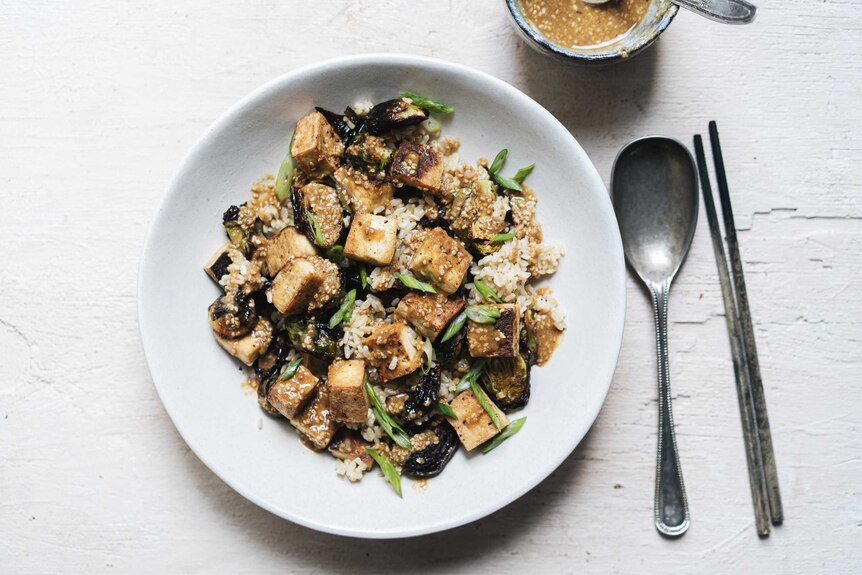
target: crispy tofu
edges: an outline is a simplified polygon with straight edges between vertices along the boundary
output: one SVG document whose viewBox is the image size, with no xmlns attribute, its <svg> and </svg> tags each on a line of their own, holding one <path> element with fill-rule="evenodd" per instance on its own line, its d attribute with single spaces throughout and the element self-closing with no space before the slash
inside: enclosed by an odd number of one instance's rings
<svg viewBox="0 0 862 575">
<path fill-rule="evenodd" d="M 314 448 L 319 450 L 326 448 L 342 424 L 335 421 L 332 415 L 330 403 L 330 394 L 328 388 L 320 383 L 316 388 L 316 392 L 308 405 L 295 414 L 290 420 L 291 424 L 306 437 Z"/>
<path fill-rule="evenodd" d="M 270 387 L 266 398 L 272 406 L 287 419 L 293 418 L 296 414 L 312 397 L 319 380 L 311 371 L 301 364 L 292 378 L 282 381 L 279 376 Z"/>
<path fill-rule="evenodd" d="M 276 236 L 266 242 L 265 261 L 269 277 L 274 277 L 287 263 L 291 259 L 295 257 L 316 256 L 317 252 L 309 240 L 294 227 L 286 227 Z"/>
<path fill-rule="evenodd" d="M 487 304 L 500 310 L 500 317 L 492 324 L 481 324 L 468 319 L 467 330 L 467 338 L 469 354 L 473 357 L 513 357 L 519 354 L 520 324 L 520 314 L 517 304 Z"/>
<path fill-rule="evenodd" d="M 273 305 L 285 316 L 305 312 L 326 279 L 311 259 L 304 258 L 292 258 L 277 275 L 273 281 L 271 289 Z"/>
<path fill-rule="evenodd" d="M 339 158 L 344 151 L 344 147 L 339 137 L 327 120 L 320 112 L 315 111 L 298 121 L 292 140 L 291 153 L 299 168 L 311 178 L 321 178 L 332 174 L 337 168 Z"/>
<path fill-rule="evenodd" d="M 329 366 L 327 383 L 330 393 L 330 404 L 334 420 L 344 423 L 363 423 L 367 421 L 369 404 L 365 391 L 366 374 L 365 361 L 361 360 L 336 360 Z"/>
<path fill-rule="evenodd" d="M 370 178 L 363 172 L 347 167 L 341 167 L 332 174 L 339 192 L 350 204 L 356 214 L 372 212 L 377 208 L 387 208 L 393 199 L 394 187 L 390 182 Z"/>
<path fill-rule="evenodd" d="M 356 215 L 353 220 L 344 247 L 344 255 L 349 258 L 367 263 L 376 266 L 386 266 L 390 264 L 394 255 L 397 241 L 397 229 L 395 221 L 383 216 L 366 213 Z"/>
<path fill-rule="evenodd" d="M 343 226 L 343 217 L 341 205 L 337 191 L 333 188 L 319 182 L 311 182 L 302 187 L 299 191 L 300 199 L 302 206 L 305 210 L 309 222 L 309 226 L 313 228 L 311 221 L 312 215 L 320 232 L 320 239 L 314 236 L 314 241 L 319 247 L 327 249 L 333 246 L 339 239 Z"/>
<path fill-rule="evenodd" d="M 321 286 L 314 295 L 308 306 L 308 311 L 313 312 L 317 310 L 326 308 L 341 292 L 341 277 L 338 266 L 330 260 L 317 256 L 307 258 L 312 263 L 319 274 L 324 278 Z"/>
<path fill-rule="evenodd" d="M 443 161 L 441 154 L 431 147 L 405 140 L 399 146 L 393 158 L 390 173 L 395 180 L 405 185 L 411 186 L 420 190 L 436 194 L 440 194 L 442 189 Z"/>
<path fill-rule="evenodd" d="M 228 249 L 232 246 L 231 242 L 227 242 L 212 256 L 205 266 L 204 269 L 208 276 L 218 284 L 222 277 L 228 274 L 228 266 L 233 262 Z"/>
<path fill-rule="evenodd" d="M 417 276 L 430 282 L 438 289 L 446 294 L 452 294 L 459 288 L 472 262 L 472 258 L 462 242 L 451 237 L 442 228 L 434 228 L 427 233 L 425 239 L 414 255 L 408 268 Z"/>
<path fill-rule="evenodd" d="M 245 365 L 250 366 L 254 363 L 261 354 L 264 353 L 271 343 L 273 331 L 272 324 L 267 320 L 263 318 L 259 318 L 257 323 L 252 331 L 243 337 L 235 339 L 228 339 L 220 336 L 214 332 L 214 336 L 219 345 L 231 355 L 242 361 Z"/>
<path fill-rule="evenodd" d="M 413 330 L 404 323 L 381 324 L 362 343 L 370 349 L 369 363 L 377 369 L 383 381 L 387 381 L 408 375 L 420 367 L 422 362 L 422 355 L 421 346 Z"/>
<path fill-rule="evenodd" d="M 448 404 L 457 417 L 447 419 L 454 428 L 466 450 L 469 451 L 489 440 L 500 432 L 491 418 L 479 402 L 471 390 L 467 390 L 456 397 Z M 488 401 L 499 419 L 503 429 L 509 424 L 506 416 L 489 398 Z"/>
<path fill-rule="evenodd" d="M 403 297 L 396 308 L 395 313 L 401 318 L 413 325 L 420 334 L 434 340 L 454 317 L 464 309 L 465 304 L 462 299 L 453 297 L 448 299 L 444 294 L 429 295 L 422 295 L 411 292 Z"/>
</svg>

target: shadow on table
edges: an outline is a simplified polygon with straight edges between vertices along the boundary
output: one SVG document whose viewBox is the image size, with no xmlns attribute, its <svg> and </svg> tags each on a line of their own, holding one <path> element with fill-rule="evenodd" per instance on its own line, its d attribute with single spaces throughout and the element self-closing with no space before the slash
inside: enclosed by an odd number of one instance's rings
<svg viewBox="0 0 862 575">
<path fill-rule="evenodd" d="M 259 546 L 270 557 L 282 557 L 312 565 L 321 573 L 338 572 L 346 567 L 362 565 L 364 571 L 377 567 L 386 572 L 413 572 L 418 568 L 445 571 L 479 555 L 504 555 L 516 548 L 515 539 L 529 539 L 531 530 L 542 520 L 544 514 L 553 513 L 567 492 L 581 488 L 584 454 L 590 441 L 589 432 L 573 453 L 551 476 L 530 492 L 506 507 L 483 519 L 445 532 L 394 541 L 358 539 L 320 533 L 286 521 L 258 507 L 230 489 L 220 490 L 202 489 L 226 517 L 243 517 L 242 528 L 247 530 L 248 540 Z M 210 473 L 198 459 L 192 457 L 187 460 L 199 468 L 193 477 Z"/>
<path fill-rule="evenodd" d="M 659 42 L 628 61 L 603 67 L 591 67 L 559 61 L 538 53 L 522 42 L 517 47 L 513 55 L 519 65 L 519 72 L 516 78 L 518 87 L 544 106 L 580 139 L 589 140 L 602 134 L 625 132 L 624 126 L 630 125 L 637 116 L 645 113 L 653 99 L 656 72 L 661 53 Z"/>
</svg>

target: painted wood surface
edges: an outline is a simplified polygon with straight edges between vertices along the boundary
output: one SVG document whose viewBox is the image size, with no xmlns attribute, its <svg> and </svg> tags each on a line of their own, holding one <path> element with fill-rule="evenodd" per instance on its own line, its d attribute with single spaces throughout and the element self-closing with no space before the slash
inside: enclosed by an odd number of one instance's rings
<svg viewBox="0 0 862 575">
<path fill-rule="evenodd" d="M 0 0 L 0 241 L 6 253 L 0 291 L 0 573 L 81 572 L 273 573 L 428 572 L 559 573 L 687 573 L 696 572 L 849 573 L 862 569 L 862 119 L 862 7 L 857 0 L 764 2 L 753 27 L 723 27 L 682 12 L 657 45 L 624 65 L 598 70 L 568 67 L 532 52 L 514 34 L 501 1 L 433 1 L 175 2 Z M 137 267 L 146 230 L 168 180 L 189 147 L 213 119 L 259 84 L 295 67 L 346 54 L 398 51 L 458 61 L 495 75 L 521 88 L 555 114 L 577 137 L 607 180 L 615 152 L 631 138 L 658 132 L 687 141 L 713 118 L 720 124 L 753 312 L 785 503 L 786 523 L 765 541 L 755 535 L 726 329 L 714 260 L 703 214 L 693 250 L 671 293 L 670 361 L 679 446 L 690 500 L 693 527 L 681 541 L 659 538 L 651 522 L 656 416 L 653 327 L 647 296 L 631 278 L 628 284 L 628 318 L 621 357 L 610 395 L 590 435 L 556 473 L 527 496 L 485 520 L 443 534 L 392 543 L 351 540 L 311 532 L 271 516 L 236 494 L 199 462 L 176 433 L 155 393 L 143 357 L 136 321 Z"/>
</svg>

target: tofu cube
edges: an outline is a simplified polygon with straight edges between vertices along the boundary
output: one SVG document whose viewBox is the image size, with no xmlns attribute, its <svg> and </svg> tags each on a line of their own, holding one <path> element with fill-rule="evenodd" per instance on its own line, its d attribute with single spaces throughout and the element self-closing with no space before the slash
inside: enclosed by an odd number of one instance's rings
<svg viewBox="0 0 862 575">
<path fill-rule="evenodd" d="M 283 381 L 277 375 L 275 382 L 271 385 L 267 394 L 267 399 L 272 406 L 287 419 L 293 418 L 297 413 L 313 396 L 316 387 L 319 381 L 317 377 L 308 369 L 304 365 L 300 365 L 293 377 Z"/>
<path fill-rule="evenodd" d="M 520 324 L 520 315 L 518 306 L 514 304 L 491 304 L 500 311 L 500 317 L 492 324 L 481 324 L 468 319 L 467 330 L 467 338 L 469 354 L 473 357 L 513 357 L 519 354 Z"/>
<path fill-rule="evenodd" d="M 441 154 L 431 147 L 404 140 L 395 153 L 390 171 L 391 176 L 397 181 L 405 185 L 414 187 L 420 190 L 436 194 L 442 193 L 443 160 Z"/>
<path fill-rule="evenodd" d="M 387 208 L 394 197 L 394 187 L 390 182 L 372 179 L 362 172 L 351 168 L 341 167 L 334 173 L 333 177 L 336 182 L 338 190 L 350 204 L 356 214 L 372 212 L 377 208 Z"/>
<path fill-rule="evenodd" d="M 465 308 L 465 302 L 459 298 L 447 298 L 444 294 L 428 295 L 422 295 L 412 292 L 402 298 L 396 308 L 395 312 L 399 317 L 413 325 L 420 334 L 433 340 L 437 337 L 451 320 Z"/>
<path fill-rule="evenodd" d="M 455 419 L 449 418 L 448 420 L 455 430 L 466 450 L 469 451 L 489 440 L 500 432 L 491 418 L 479 402 L 471 390 L 467 390 L 456 397 L 448 405 L 456 415 Z M 488 401 L 499 419 L 503 429 L 507 426 L 509 422 L 506 416 L 489 398 Z"/>
<path fill-rule="evenodd" d="M 367 421 L 369 402 L 365 391 L 366 373 L 364 360 L 336 360 L 329 366 L 327 383 L 330 393 L 330 404 L 333 416 L 336 421 L 344 423 L 363 423 Z"/>
<path fill-rule="evenodd" d="M 241 338 L 233 339 L 228 339 L 220 336 L 214 332 L 214 336 L 218 344 L 230 354 L 238 359 L 248 366 L 252 365 L 262 353 L 264 353 L 271 343 L 273 331 L 272 324 L 267 320 L 263 318 L 259 318 L 257 323 L 250 333 Z"/>
<path fill-rule="evenodd" d="M 412 329 L 404 323 L 383 324 L 376 329 L 363 341 L 363 345 L 367 346 L 370 352 L 369 363 L 377 369 L 382 380 L 387 381 L 408 375 L 420 367 L 422 362 L 421 343 Z"/>
<path fill-rule="evenodd" d="M 218 284 L 222 277 L 228 274 L 227 268 L 232 262 L 229 249 L 232 245 L 229 241 L 217 251 L 210 259 L 205 266 L 204 270 L 210 278 Z"/>
<path fill-rule="evenodd" d="M 310 402 L 293 417 L 289 420 L 295 428 L 306 437 L 314 448 L 320 450 L 326 448 L 341 425 L 334 420 L 331 410 L 330 395 L 327 386 L 319 384 Z"/>
<path fill-rule="evenodd" d="M 410 262 L 409 269 L 419 277 L 428 281 L 445 294 L 452 294 L 459 288 L 472 262 L 472 258 L 461 241 L 450 237 L 442 228 L 432 228 Z"/>
<path fill-rule="evenodd" d="M 271 289 L 273 305 L 284 315 L 289 315 L 301 313 L 307 310 L 309 304 L 323 284 L 325 279 L 313 262 L 307 258 L 295 258 L 290 260 L 278 274 L 273 281 Z"/>
<path fill-rule="evenodd" d="M 349 258 L 367 263 L 376 266 L 386 266 L 390 264 L 395 252 L 397 237 L 396 222 L 383 216 L 365 213 L 356 215 L 352 222 L 344 247 L 344 255 Z"/>
<path fill-rule="evenodd" d="M 340 200 L 337 192 L 334 188 L 318 182 L 312 182 L 302 187 L 299 191 L 301 205 L 306 211 L 306 217 L 313 234 L 312 214 L 320 233 L 320 238 L 312 236 L 314 243 L 322 248 L 327 249 L 333 246 L 339 239 L 343 226 L 343 214 Z"/>
<path fill-rule="evenodd" d="M 310 241 L 294 227 L 286 227 L 276 236 L 268 240 L 265 247 L 266 251 L 265 259 L 268 275 L 273 278 L 287 263 L 291 259 L 295 257 L 316 256 L 317 252 Z"/>
<path fill-rule="evenodd" d="M 317 290 L 308 306 L 308 311 L 311 312 L 327 307 L 341 292 L 341 276 L 338 266 L 330 260 L 317 256 L 307 258 L 314 266 L 317 272 L 324 278 L 321 287 Z"/>
<path fill-rule="evenodd" d="M 301 170 L 311 178 L 322 178 L 333 173 L 338 168 L 338 160 L 344 151 L 344 147 L 339 137 L 327 120 L 320 112 L 316 111 L 300 119 L 296 126 L 291 147 L 291 154 Z"/>
</svg>

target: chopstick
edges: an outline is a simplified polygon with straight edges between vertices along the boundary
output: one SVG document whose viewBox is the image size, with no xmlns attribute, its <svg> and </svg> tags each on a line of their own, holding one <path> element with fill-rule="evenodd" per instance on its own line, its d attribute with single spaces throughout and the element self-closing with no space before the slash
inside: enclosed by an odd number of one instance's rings
<svg viewBox="0 0 862 575">
<path fill-rule="evenodd" d="M 783 523 L 783 509 L 766 403 L 748 300 L 725 169 L 716 121 L 710 121 L 709 126 L 710 138 L 728 249 L 733 276 L 744 350 L 748 365 L 749 379 L 762 461 L 768 495 L 771 519 L 774 526 Z"/>
<path fill-rule="evenodd" d="M 694 136 L 694 144 L 703 197 L 717 265 L 725 311 L 725 316 L 730 339 L 736 387 L 743 430 L 743 436 L 757 532 L 761 536 L 768 536 L 770 529 L 770 517 L 764 471 L 762 463 L 755 418 L 752 408 L 752 400 L 748 374 L 748 366 L 743 349 L 736 303 L 733 292 L 711 188 L 702 139 L 699 134 Z"/>
</svg>

